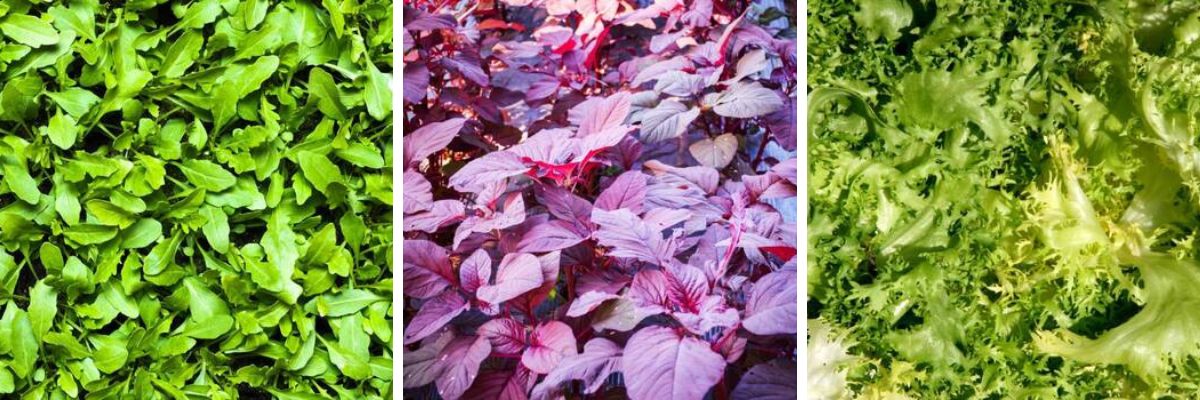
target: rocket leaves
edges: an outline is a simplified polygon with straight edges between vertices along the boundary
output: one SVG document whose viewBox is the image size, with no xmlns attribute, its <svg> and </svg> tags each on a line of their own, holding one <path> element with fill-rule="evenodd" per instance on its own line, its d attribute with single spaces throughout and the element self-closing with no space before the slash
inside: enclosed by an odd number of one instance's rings
<svg viewBox="0 0 1200 400">
<path fill-rule="evenodd" d="M 31 15 L 15 14 L 6 17 L 0 21 L 0 31 L 9 38 L 22 44 L 32 47 L 39 47 L 54 44 L 59 41 L 59 32 L 47 21 Z"/>
<path fill-rule="evenodd" d="M 177 166 L 179 170 L 187 177 L 188 181 L 200 188 L 213 192 L 220 192 L 234 185 L 237 182 L 235 176 L 223 167 L 213 162 L 205 160 L 188 160 Z"/>
<path fill-rule="evenodd" d="M 220 0 L 103 2 L 83 0 L 0 3 L 0 394 L 35 398 L 154 399 L 177 398 L 390 398 L 392 394 L 392 228 L 391 1 Z"/>
</svg>

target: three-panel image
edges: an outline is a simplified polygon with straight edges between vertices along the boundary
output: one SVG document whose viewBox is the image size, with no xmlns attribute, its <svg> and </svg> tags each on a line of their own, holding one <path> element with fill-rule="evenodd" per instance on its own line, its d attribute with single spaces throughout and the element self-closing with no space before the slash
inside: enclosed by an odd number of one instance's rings
<svg viewBox="0 0 1200 400">
<path fill-rule="evenodd" d="M 191 399 L 646 400 L 1198 398 L 1200 367 L 1200 4 L 1191 1 L 757 0 L 0 0 L 0 398 L 30 400 L 105 399 Z"/>
</svg>

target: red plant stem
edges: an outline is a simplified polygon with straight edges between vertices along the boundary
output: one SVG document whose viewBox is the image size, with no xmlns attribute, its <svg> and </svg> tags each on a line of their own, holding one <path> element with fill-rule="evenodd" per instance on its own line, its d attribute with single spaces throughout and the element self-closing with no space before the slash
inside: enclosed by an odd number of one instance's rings
<svg viewBox="0 0 1200 400">
<path fill-rule="evenodd" d="M 715 396 L 716 400 L 728 400 L 729 391 L 727 387 L 726 380 L 723 376 L 719 382 L 715 391 Z"/>
<path fill-rule="evenodd" d="M 734 223 L 733 226 L 733 231 L 731 234 L 730 244 L 723 255 L 718 269 L 722 274 L 725 272 L 740 241 L 742 233 L 742 225 Z"/>
<path fill-rule="evenodd" d="M 574 299 L 574 290 L 575 282 L 574 269 L 574 265 L 567 265 L 566 268 L 566 276 L 567 300 L 571 300 Z"/>
</svg>

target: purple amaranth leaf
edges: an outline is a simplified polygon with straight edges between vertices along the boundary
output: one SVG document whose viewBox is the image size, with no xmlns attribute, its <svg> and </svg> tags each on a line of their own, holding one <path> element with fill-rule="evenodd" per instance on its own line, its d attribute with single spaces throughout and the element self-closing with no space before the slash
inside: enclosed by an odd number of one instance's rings
<svg viewBox="0 0 1200 400">
<path fill-rule="evenodd" d="M 600 228 L 593 234 L 600 244 L 610 248 L 609 256 L 618 257 L 633 258 L 659 265 L 665 264 L 672 260 L 676 246 L 673 240 L 664 239 L 661 233 L 643 221 L 627 209 L 620 209 L 613 211 L 607 211 L 598 208 L 593 210 L 592 221 Z"/>
<path fill-rule="evenodd" d="M 487 339 L 475 336 L 457 337 L 445 347 L 433 368 L 441 370 L 441 375 L 435 380 L 439 395 L 446 400 L 459 400 L 476 378 L 478 374 L 481 363 L 491 352 L 492 348 Z"/>
<path fill-rule="evenodd" d="M 673 175 L 663 175 L 651 179 L 646 192 L 646 208 L 683 209 L 701 208 L 709 204 L 709 200 L 702 189 L 688 181 Z"/>
<path fill-rule="evenodd" d="M 681 336 L 670 328 L 653 326 L 635 332 L 625 346 L 621 366 L 630 398 L 634 400 L 702 400 L 705 395 L 722 377 L 726 364 L 724 358 L 712 350 L 707 342 L 691 337 Z"/>
<path fill-rule="evenodd" d="M 733 400 L 789 400 L 797 398 L 797 376 L 796 364 L 792 361 L 780 359 L 767 363 L 759 364 L 751 368 L 742 378 L 731 394 Z"/>
<path fill-rule="evenodd" d="M 797 185 L 797 159 L 793 158 L 792 159 L 784 160 L 772 167 L 772 171 L 790 182 L 794 185 Z"/>
<path fill-rule="evenodd" d="M 423 11 L 423 10 L 405 5 L 404 10 L 404 14 L 405 18 L 404 27 L 406 31 L 420 32 L 441 29 L 455 29 L 458 25 L 457 21 L 451 14 L 434 14 Z"/>
<path fill-rule="evenodd" d="M 796 53 L 796 44 L 794 40 L 784 40 L 776 39 L 772 33 L 755 24 L 743 24 L 730 38 L 730 42 L 728 47 L 735 53 L 739 52 L 747 46 L 764 47 L 768 49 L 785 61 L 794 64 Z"/>
<path fill-rule="evenodd" d="M 572 302 L 570 307 L 566 314 L 569 317 L 581 317 L 592 311 L 603 304 L 604 302 L 618 298 L 619 296 L 613 293 L 609 293 L 597 291 L 589 291 L 581 294 Z"/>
<path fill-rule="evenodd" d="M 738 140 L 734 135 L 727 133 L 714 138 L 706 138 L 691 144 L 688 148 L 690 154 L 703 166 L 716 169 L 721 169 L 728 165 L 734 158 L 738 149 Z"/>
<path fill-rule="evenodd" d="M 536 66 L 540 64 L 542 52 L 542 46 L 538 43 L 534 41 L 503 41 L 496 44 L 491 55 L 500 60 L 511 68 L 518 68 L 524 66 Z M 493 86 L 497 86 L 495 81 L 496 75 L 505 71 L 505 69 L 493 75 Z"/>
<path fill-rule="evenodd" d="M 790 242 L 778 239 L 768 238 L 759 235 L 754 232 L 743 232 L 736 246 L 745 250 L 747 255 L 752 261 L 764 264 L 767 262 L 762 257 L 762 252 L 766 252 L 774 255 L 783 260 L 787 260 L 793 258 L 796 254 L 796 249 L 794 246 L 794 241 Z M 730 240 L 724 240 L 716 244 L 721 247 L 728 247 Z M 773 212 L 772 215 L 779 215 Z"/>
<path fill-rule="evenodd" d="M 405 295 L 421 299 L 425 299 L 436 295 L 454 284 L 454 277 L 447 251 L 443 248 L 432 242 L 424 240 L 404 240 L 404 267 L 403 265 L 404 291 Z"/>
<path fill-rule="evenodd" d="M 692 27 L 709 27 L 713 12 L 713 5 L 712 0 L 696 0 L 691 5 L 683 14 L 680 19 L 685 24 Z"/>
<path fill-rule="evenodd" d="M 571 130 L 562 128 L 542 130 L 508 150 L 517 156 L 542 163 L 558 165 L 567 163 L 579 152 L 578 143 L 573 137 Z"/>
<path fill-rule="evenodd" d="M 470 293 L 474 293 L 480 287 L 489 283 L 492 275 L 492 259 L 484 249 L 477 249 L 471 256 L 464 260 L 460 266 L 459 272 L 461 285 L 464 290 Z"/>
<path fill-rule="evenodd" d="M 531 399 L 536 400 L 557 398 L 562 395 L 562 383 L 575 380 L 583 381 L 584 393 L 591 394 L 599 390 L 604 384 L 607 377 L 620 371 L 621 361 L 623 354 L 621 347 L 606 338 L 594 338 L 585 344 L 583 352 L 563 359 L 558 366 L 545 377 L 541 383 L 534 387 Z"/>
<path fill-rule="evenodd" d="M 578 137 L 585 137 L 612 128 L 622 125 L 628 117 L 631 105 L 630 95 L 626 92 L 619 92 L 604 98 L 591 98 L 571 109 L 569 113 L 569 121 L 579 126 Z"/>
<path fill-rule="evenodd" d="M 616 178 L 597 198 L 595 202 L 595 207 L 602 210 L 614 211 L 620 209 L 627 209 L 635 214 L 642 214 L 646 192 L 647 176 L 638 171 L 627 171 Z"/>
<path fill-rule="evenodd" d="M 608 329 L 620 332 L 625 332 L 634 328 L 646 317 L 652 314 L 640 310 L 634 302 L 626 297 L 620 297 L 612 301 L 606 302 L 597 308 L 592 314 L 591 320 L 592 328 L 598 332 L 603 330 Z"/>
<path fill-rule="evenodd" d="M 689 126 L 700 114 L 700 110 L 683 104 L 673 100 L 665 100 L 652 109 L 643 111 L 640 115 L 641 129 L 640 139 L 645 142 L 652 143 L 676 138 L 686 133 Z"/>
<path fill-rule="evenodd" d="M 441 59 L 443 66 L 450 70 L 456 71 L 468 80 L 477 85 L 483 87 L 488 87 L 490 79 L 487 74 L 481 67 L 481 61 L 478 54 L 471 51 L 465 51 L 451 57 L 445 57 Z"/>
<path fill-rule="evenodd" d="M 571 225 L 561 220 L 555 220 L 545 224 L 536 225 L 526 233 L 522 240 L 517 246 L 517 251 L 532 253 L 538 253 L 563 249 L 573 246 L 583 241 L 585 238 L 581 236 L 573 229 Z"/>
<path fill-rule="evenodd" d="M 729 238 L 730 234 L 724 227 L 714 225 L 709 226 L 696 245 L 696 249 L 692 254 L 688 260 L 688 264 L 701 267 L 704 271 L 710 282 L 715 282 L 724 277 L 727 265 L 720 264 L 725 252 L 730 250 L 728 245 L 722 247 L 717 245 L 718 242 Z"/>
<path fill-rule="evenodd" d="M 559 274 L 561 259 L 561 252 L 557 251 L 553 251 L 537 257 L 540 271 L 541 271 L 544 283 L 543 284 L 542 289 L 552 289 L 556 283 Z"/>
<path fill-rule="evenodd" d="M 525 100 L 531 102 L 547 98 L 556 94 L 561 86 L 560 80 L 552 77 L 547 77 L 547 78 L 536 81 L 530 87 L 525 96 Z"/>
<path fill-rule="evenodd" d="M 735 84 L 719 94 L 712 94 L 705 96 L 704 103 L 719 115 L 732 118 L 750 118 L 770 114 L 784 107 L 784 100 L 773 90 L 763 87 L 757 82 Z"/>
<path fill-rule="evenodd" d="M 768 199 L 794 197 L 796 196 L 796 187 L 792 184 L 773 172 L 769 172 L 762 175 L 743 175 L 742 182 L 745 186 L 746 190 L 755 198 L 762 199 Z"/>
<path fill-rule="evenodd" d="M 616 16 L 618 11 L 620 2 L 617 0 L 587 0 L 576 2 L 576 9 L 582 16 L 594 16 L 606 21 L 611 20 Z"/>
<path fill-rule="evenodd" d="M 486 371 L 479 376 L 469 390 L 464 394 L 463 398 L 468 399 L 513 400 L 526 400 L 528 392 L 534 382 L 534 378 L 528 369 L 518 365 L 517 367 Z"/>
<path fill-rule="evenodd" d="M 616 125 L 584 136 L 579 139 L 579 153 L 576 159 L 579 162 L 583 162 L 585 158 L 589 158 L 593 157 L 598 153 L 604 150 L 617 145 L 633 130 L 633 127 L 625 125 Z"/>
<path fill-rule="evenodd" d="M 688 210 L 674 209 L 655 209 L 647 213 L 643 220 L 647 224 L 653 228 L 658 230 L 662 230 L 684 223 L 692 218 L 694 214 Z"/>
<path fill-rule="evenodd" d="M 429 71 L 424 62 L 410 62 L 405 65 L 403 72 L 404 87 L 403 96 L 404 102 L 409 103 L 418 103 L 424 100 L 427 96 L 430 76 Z"/>
<path fill-rule="evenodd" d="M 714 346 L 719 353 L 723 355 L 728 363 L 735 363 L 744 353 L 748 340 L 745 336 L 740 334 L 741 330 L 731 329 L 727 329 L 722 336 L 718 338 Z"/>
<path fill-rule="evenodd" d="M 504 151 L 489 153 L 468 163 L 449 179 L 451 187 L 461 192 L 472 192 L 481 190 L 490 184 L 500 182 L 510 177 L 521 175 L 529 171 L 529 167 L 524 164 L 516 154 Z"/>
<path fill-rule="evenodd" d="M 765 117 L 766 125 L 774 136 L 775 142 L 779 144 L 782 148 L 788 151 L 796 151 L 798 146 L 796 133 L 798 128 L 797 121 L 797 102 L 795 97 L 789 97 L 779 109 Z"/>
<path fill-rule="evenodd" d="M 477 330 L 478 335 L 485 337 L 489 340 L 495 351 L 508 354 L 517 354 L 522 352 L 527 345 L 526 333 L 524 325 L 513 319 L 509 318 L 497 318 L 489 321 L 480 326 Z"/>
<path fill-rule="evenodd" d="M 629 290 L 628 296 L 639 309 L 645 310 L 647 314 L 666 312 L 671 307 L 671 300 L 668 294 L 668 278 L 665 273 L 660 270 L 645 269 L 638 272 L 634 277 Z"/>
<path fill-rule="evenodd" d="M 454 318 L 469 308 L 465 300 L 455 290 L 449 290 L 426 300 L 406 327 L 404 344 L 411 344 L 434 333 L 443 327 Z"/>
<path fill-rule="evenodd" d="M 540 324 L 531 335 L 530 345 L 521 358 L 521 363 L 532 371 L 541 374 L 547 374 L 554 370 L 564 357 L 574 356 L 577 352 L 576 340 L 570 327 L 559 321 L 551 321 Z"/>
<path fill-rule="evenodd" d="M 694 74 L 678 71 L 671 71 L 665 73 L 658 77 L 654 87 L 654 91 L 670 96 L 681 97 L 687 97 L 692 96 L 704 90 L 708 85 L 704 77 Z"/>
<path fill-rule="evenodd" d="M 684 56 L 677 56 L 668 59 L 656 62 L 640 70 L 634 79 L 629 83 L 634 87 L 639 87 L 644 83 L 653 81 L 665 73 L 673 71 L 677 71 L 694 66 L 694 63 Z"/>
<path fill-rule="evenodd" d="M 715 44 L 714 42 L 716 56 L 715 59 L 711 59 L 714 65 L 724 65 L 726 61 L 726 57 L 732 36 L 733 33 L 741 24 L 746 15 L 746 12 L 742 12 L 744 13 L 729 23 L 725 28 Z"/>
<path fill-rule="evenodd" d="M 561 251 L 553 251 L 537 257 L 539 268 L 541 272 L 543 281 L 542 285 L 536 289 L 527 293 L 522 296 L 522 301 L 529 305 L 535 305 L 540 304 L 547 299 L 550 293 L 557 285 L 561 262 Z"/>
<path fill-rule="evenodd" d="M 508 253 L 519 252 L 518 247 L 521 241 L 529 230 L 536 226 L 548 223 L 552 220 L 550 214 L 538 213 L 529 216 L 522 223 L 499 232 L 499 241 L 496 247 L 501 253 Z M 469 243 L 476 238 L 481 238 L 487 240 L 495 240 L 491 235 L 475 235 L 463 243 Z"/>
<path fill-rule="evenodd" d="M 716 192 L 720 181 L 720 175 L 717 170 L 710 167 L 701 166 L 691 167 L 676 167 L 665 164 L 656 160 L 646 161 L 644 166 L 656 178 L 670 182 L 688 182 L 695 185 L 707 194 L 712 194 Z"/>
<path fill-rule="evenodd" d="M 668 32 L 655 35 L 650 40 L 648 49 L 654 53 L 663 53 L 677 44 L 680 40 L 682 38 L 688 37 L 689 32 L 686 30 L 679 30 L 674 32 Z"/>
<path fill-rule="evenodd" d="M 434 382 L 436 378 L 442 375 L 437 362 L 443 350 L 454 338 L 454 334 L 447 329 L 435 336 L 430 336 L 421 342 L 420 347 L 414 351 L 405 350 L 403 357 L 403 388 L 413 388 L 423 386 Z"/>
<path fill-rule="evenodd" d="M 454 118 L 444 121 L 427 124 L 404 137 L 404 166 L 414 166 L 429 156 L 445 148 L 457 135 L 467 119 L 461 118 Z"/>
<path fill-rule="evenodd" d="M 526 72 L 519 69 L 511 67 L 494 73 L 491 79 L 491 85 L 495 88 L 501 88 L 516 92 L 528 92 L 534 83 L 547 79 L 553 79 L 557 81 L 552 75 L 530 72 Z"/>
<path fill-rule="evenodd" d="M 432 233 L 444 226 L 460 220 L 464 217 L 465 208 L 461 201 L 449 199 L 447 200 L 439 200 L 433 202 L 428 211 L 406 216 L 403 217 L 403 228 L 404 232 L 417 231 Z"/>
<path fill-rule="evenodd" d="M 752 333 L 761 335 L 796 334 L 797 303 L 796 299 L 797 293 L 796 272 L 789 270 L 779 270 L 766 275 L 755 282 L 745 309 L 746 316 L 742 326 Z"/>
<path fill-rule="evenodd" d="M 540 44 L 547 47 L 556 52 L 560 51 L 568 46 L 573 46 L 573 40 L 575 35 L 573 30 L 567 27 L 555 25 L 549 25 L 538 28 L 531 36 Z"/>
<path fill-rule="evenodd" d="M 538 258 L 530 254 L 518 253 L 509 253 L 501 260 L 494 284 L 481 286 L 477 291 L 477 297 L 481 300 L 494 304 L 502 303 L 541 286 L 543 282 L 543 277 Z"/>
<path fill-rule="evenodd" d="M 403 30 L 401 41 L 402 41 L 402 48 L 404 53 L 408 53 L 414 46 L 415 39 L 408 30 Z"/>
<path fill-rule="evenodd" d="M 427 210 L 432 206 L 433 198 L 431 191 L 432 187 L 422 174 L 412 170 L 406 170 L 402 179 L 403 186 L 404 213 L 409 214 Z"/>
<path fill-rule="evenodd" d="M 493 213 L 484 217 L 476 216 L 467 217 L 457 228 L 452 243 L 452 249 L 457 250 L 460 243 L 468 237 L 471 233 L 496 231 L 517 225 L 525 220 L 526 215 L 523 197 L 516 195 L 508 197 L 504 203 L 502 211 Z"/>
<path fill-rule="evenodd" d="M 698 312 L 702 299 L 709 294 L 708 280 L 702 271 L 692 266 L 676 263 L 666 268 L 666 294 L 671 306 L 689 312 Z"/>
<path fill-rule="evenodd" d="M 726 303 L 723 296 L 715 295 L 703 297 L 696 312 L 675 312 L 671 314 L 684 327 L 694 334 L 702 335 L 717 327 L 723 327 L 728 328 L 736 326 L 740 321 L 738 310 L 730 307 Z"/>
<path fill-rule="evenodd" d="M 682 0 L 661 0 L 651 3 L 648 7 L 639 9 L 633 10 L 614 19 L 614 24 L 631 25 L 646 23 L 653 18 L 656 18 L 683 4 Z"/>
<path fill-rule="evenodd" d="M 621 271 L 616 271 L 611 270 L 596 270 L 590 271 L 581 275 L 576 278 L 575 286 L 578 293 L 584 293 L 592 291 L 615 294 L 619 293 L 623 289 L 631 282 L 632 277 Z M 579 264 L 585 264 L 589 262 L 583 260 L 575 262 Z"/>
<path fill-rule="evenodd" d="M 548 212 L 558 218 L 565 221 L 571 225 L 575 232 L 583 235 L 590 234 L 589 228 L 591 212 L 593 207 L 591 203 L 565 189 L 551 186 L 538 186 L 535 192 L 538 202 L 547 208 Z"/>
</svg>

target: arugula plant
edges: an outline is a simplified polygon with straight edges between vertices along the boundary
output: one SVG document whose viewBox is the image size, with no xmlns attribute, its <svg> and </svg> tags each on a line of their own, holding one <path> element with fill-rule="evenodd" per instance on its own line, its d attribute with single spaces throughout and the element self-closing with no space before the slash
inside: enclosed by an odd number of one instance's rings
<svg viewBox="0 0 1200 400">
<path fill-rule="evenodd" d="M 675 400 L 789 398 L 796 394 L 796 80 L 795 13 L 780 2 L 711 1 L 521 0 L 486 2 L 416 0 L 404 4 L 404 267 L 404 384 L 406 397 L 455 399 L 619 397 Z"/>
<path fill-rule="evenodd" d="M 0 309 L 0 397 L 117 399 L 210 398 L 388 398 L 392 397 L 391 314 L 391 105 L 390 100 L 391 4 L 385 1 L 201 0 L 184 2 L 74 0 L 0 3 Z"/>
<path fill-rule="evenodd" d="M 1197 168 L 1197 133 L 1200 9 L 1194 2 L 914 2 L 872 0 L 854 2 L 815 2 L 810 14 L 810 149 L 809 308 L 811 381 L 826 398 L 1086 398 L 1193 398 L 1200 375 L 1197 301 L 1200 273 L 1196 243 L 1200 190 Z"/>
</svg>

